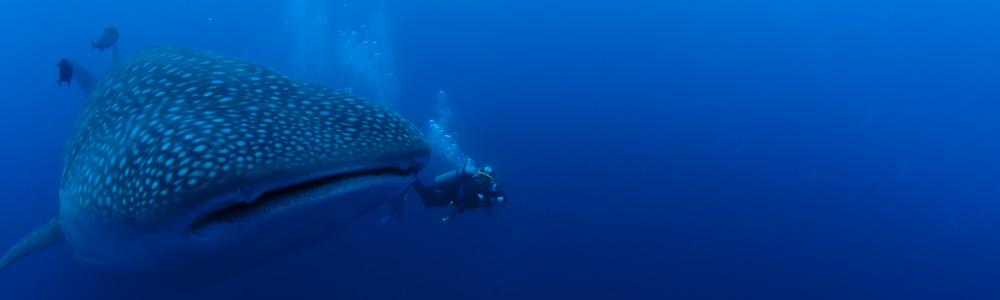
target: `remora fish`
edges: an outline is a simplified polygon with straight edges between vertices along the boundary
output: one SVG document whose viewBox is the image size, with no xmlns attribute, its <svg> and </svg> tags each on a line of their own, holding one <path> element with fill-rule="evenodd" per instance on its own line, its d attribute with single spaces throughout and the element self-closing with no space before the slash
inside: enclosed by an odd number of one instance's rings
<svg viewBox="0 0 1000 300">
<path fill-rule="evenodd" d="M 65 240 L 80 263 L 101 271 L 168 284 L 196 284 L 222 278 L 293 250 L 302 248 L 349 223 L 352 219 L 401 195 L 428 159 L 430 150 L 426 139 L 410 122 L 381 105 L 338 91 L 290 78 L 262 66 L 219 55 L 202 53 L 178 47 L 160 46 L 145 49 L 108 71 L 90 94 L 68 144 L 60 187 L 60 212 L 55 218 L 14 245 L 0 260 L 0 270 L 14 260 L 50 244 Z"/>
<path fill-rule="evenodd" d="M 96 42 L 92 40 L 92 45 L 91 54 L 94 47 L 102 51 L 107 48 L 112 47 L 117 41 L 119 37 L 118 31 L 114 26 L 110 26 L 105 28 L 102 35 L 101 35 Z"/>
</svg>

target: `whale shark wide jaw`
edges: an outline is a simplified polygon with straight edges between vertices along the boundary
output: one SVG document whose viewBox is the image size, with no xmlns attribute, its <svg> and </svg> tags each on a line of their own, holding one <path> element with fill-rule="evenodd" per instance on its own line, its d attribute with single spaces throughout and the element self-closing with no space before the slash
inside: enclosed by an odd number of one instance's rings
<svg viewBox="0 0 1000 300">
<path fill-rule="evenodd" d="M 373 188 L 387 181 L 412 181 L 421 167 L 418 163 L 402 167 L 397 166 L 377 168 L 361 169 L 353 171 L 303 179 L 295 181 L 291 184 L 279 186 L 265 191 L 254 197 L 246 197 L 223 202 L 207 210 L 198 216 L 189 228 L 193 234 L 204 237 L 210 236 L 213 229 L 218 229 L 236 223 L 253 222 L 257 219 L 266 217 L 271 214 L 277 214 L 299 205 L 324 201 L 336 201 L 343 195 L 355 190 Z"/>
</svg>

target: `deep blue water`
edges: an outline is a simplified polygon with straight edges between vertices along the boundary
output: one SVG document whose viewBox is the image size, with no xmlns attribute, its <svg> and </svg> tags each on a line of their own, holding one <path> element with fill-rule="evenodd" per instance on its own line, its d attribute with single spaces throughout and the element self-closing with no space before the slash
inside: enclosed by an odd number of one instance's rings
<svg viewBox="0 0 1000 300">
<path fill-rule="evenodd" d="M 109 52 L 88 53 L 89 42 L 110 24 L 120 29 L 123 56 L 148 45 L 171 44 L 230 55 L 269 66 L 292 76 L 357 93 L 389 105 L 423 129 L 435 116 L 435 92 L 445 90 L 453 116 L 448 126 L 463 151 L 477 161 L 492 165 L 507 184 L 510 204 L 488 215 L 479 210 L 462 214 L 454 224 L 441 224 L 444 209 L 426 209 L 410 201 L 403 221 L 380 226 L 381 209 L 319 244 L 218 283 L 194 289 L 170 290 L 139 286 L 99 275 L 78 265 L 65 245 L 56 245 L 18 261 L 0 274 L 0 299 L 173 299 L 177 298 L 438 299 L 550 299 L 554 298 L 653 299 L 1000 299 L 1000 121 L 1000 2 L 866 1 L 392 1 L 225 1 L 180 1 L 151 4 L 140 1 L 26 1 L 6 3 L 0 13 L 0 93 L 0 248 L 9 246 L 57 213 L 59 179 L 65 145 L 84 98 L 77 89 L 55 86 L 57 59 L 68 56 L 99 72 L 111 66 Z M 440 155 L 421 175 L 428 178 L 451 167 Z"/>
</svg>

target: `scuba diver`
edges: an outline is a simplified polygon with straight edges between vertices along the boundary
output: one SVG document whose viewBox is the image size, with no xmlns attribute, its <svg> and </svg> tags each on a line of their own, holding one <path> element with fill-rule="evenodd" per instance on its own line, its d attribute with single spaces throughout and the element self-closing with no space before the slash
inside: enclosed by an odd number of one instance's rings
<svg viewBox="0 0 1000 300">
<path fill-rule="evenodd" d="M 457 169 L 444 173 L 436 177 L 432 186 L 425 185 L 419 179 L 415 179 L 411 186 L 416 193 L 420 196 L 425 207 L 443 207 L 452 206 L 456 208 L 446 217 L 442 218 L 442 222 L 447 222 L 460 212 L 481 207 L 488 210 L 496 205 L 504 205 L 506 202 L 503 182 L 494 179 L 493 170 L 489 166 L 479 169 L 471 165 L 467 164 Z M 406 199 L 405 195 L 392 203 L 391 213 L 392 217 L 397 219 L 402 216 L 402 202 Z M 386 217 L 385 221 L 391 217 Z"/>
</svg>

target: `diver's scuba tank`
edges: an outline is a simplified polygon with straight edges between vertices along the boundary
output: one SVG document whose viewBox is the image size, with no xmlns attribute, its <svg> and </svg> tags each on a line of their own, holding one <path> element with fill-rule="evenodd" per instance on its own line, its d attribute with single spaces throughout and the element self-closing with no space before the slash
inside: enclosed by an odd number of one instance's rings
<svg viewBox="0 0 1000 300">
<path fill-rule="evenodd" d="M 467 164 L 461 168 L 451 171 L 442 174 L 435 177 L 435 185 L 440 186 L 443 184 L 454 184 L 459 178 L 463 177 L 476 175 L 478 171 L 472 164 Z"/>
</svg>

